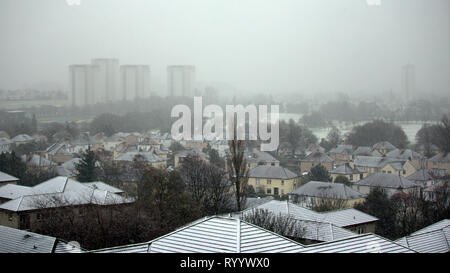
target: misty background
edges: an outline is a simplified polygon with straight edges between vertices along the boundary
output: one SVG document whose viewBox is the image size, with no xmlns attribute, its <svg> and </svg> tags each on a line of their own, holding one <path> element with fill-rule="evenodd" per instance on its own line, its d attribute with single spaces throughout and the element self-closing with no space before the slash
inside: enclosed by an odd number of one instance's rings
<svg viewBox="0 0 450 273">
<path fill-rule="evenodd" d="M 1 0 L 0 5 L 0 89 L 53 88 L 68 89 L 68 65 L 87 63 L 93 58 L 118 58 L 121 64 L 147 64 L 151 70 L 151 89 L 154 94 L 165 95 L 166 67 L 173 64 L 195 65 L 197 82 L 231 86 L 239 91 L 279 94 L 286 92 L 306 93 L 327 92 L 367 93 L 392 91 L 401 92 L 401 66 L 410 63 L 416 66 L 416 91 L 448 95 L 450 87 L 450 0 L 381 0 L 380 6 L 371 6 L 364 0 L 258 0 L 148 0 L 81 0 L 81 6 L 70 5 L 64 0 Z"/>
</svg>

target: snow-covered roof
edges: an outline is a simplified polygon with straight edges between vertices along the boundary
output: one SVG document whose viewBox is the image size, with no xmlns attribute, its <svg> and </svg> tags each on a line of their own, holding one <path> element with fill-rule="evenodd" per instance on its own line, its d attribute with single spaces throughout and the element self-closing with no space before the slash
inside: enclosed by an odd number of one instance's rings
<svg viewBox="0 0 450 273">
<path fill-rule="evenodd" d="M 303 248 L 303 245 L 277 234 L 246 222 L 236 218 L 214 216 L 204 218 L 180 228 L 175 231 L 146 243 L 98 250 L 93 252 L 114 253 L 120 252 L 125 253 L 139 252 L 144 253 L 289 253 L 296 252 Z"/>
<path fill-rule="evenodd" d="M 83 252 L 82 249 L 58 239 L 54 237 L 39 234 L 0 225 L 0 253 L 72 253 Z"/>
<path fill-rule="evenodd" d="M 13 176 L 6 173 L 0 171 L 0 183 L 3 182 L 18 181 L 19 179 Z"/>
</svg>

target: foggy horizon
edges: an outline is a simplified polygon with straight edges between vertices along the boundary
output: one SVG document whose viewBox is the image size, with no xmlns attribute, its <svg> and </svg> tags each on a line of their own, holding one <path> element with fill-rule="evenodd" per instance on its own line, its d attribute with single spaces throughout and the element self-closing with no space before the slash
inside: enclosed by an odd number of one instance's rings
<svg viewBox="0 0 450 273">
<path fill-rule="evenodd" d="M 401 92 L 401 67 L 406 64 L 415 64 L 417 92 L 437 92 L 445 94 L 450 90 L 450 58 L 450 2 L 446 0 L 423 1 L 419 0 L 382 1 L 380 6 L 369 6 L 366 0 L 332 1 L 327 0 L 277 1 L 215 1 L 195 0 L 191 1 L 81 0 L 81 6 L 70 5 L 64 0 L 26 1 L 1 0 L 0 4 L 1 38 L 0 89 L 22 89 L 44 84 L 57 86 L 68 91 L 68 66 L 74 64 L 88 64 L 94 58 L 116 58 L 121 65 L 142 64 L 150 66 L 152 92 L 164 96 L 166 88 L 166 66 L 179 64 L 196 66 L 197 83 L 220 83 L 253 93 L 316 92 Z"/>
</svg>

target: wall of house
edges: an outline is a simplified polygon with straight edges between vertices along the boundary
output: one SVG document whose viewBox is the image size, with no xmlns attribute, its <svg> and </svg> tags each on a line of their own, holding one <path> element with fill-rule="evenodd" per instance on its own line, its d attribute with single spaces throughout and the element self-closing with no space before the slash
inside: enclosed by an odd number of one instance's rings
<svg viewBox="0 0 450 273">
<path fill-rule="evenodd" d="M 256 192 L 259 189 L 263 190 L 265 195 L 275 195 L 275 188 L 278 188 L 278 194 L 279 196 L 287 194 L 291 192 L 297 187 L 299 182 L 297 178 L 289 179 L 285 180 L 279 179 L 275 179 L 259 178 L 249 177 L 248 184 L 249 185 L 253 186 Z M 270 192 L 268 192 L 268 189 L 270 189 Z"/>
<path fill-rule="evenodd" d="M 0 225 L 1 225 L 13 228 L 19 228 L 19 216 L 17 213 L 11 212 L 4 210 L 0 210 Z"/>
</svg>

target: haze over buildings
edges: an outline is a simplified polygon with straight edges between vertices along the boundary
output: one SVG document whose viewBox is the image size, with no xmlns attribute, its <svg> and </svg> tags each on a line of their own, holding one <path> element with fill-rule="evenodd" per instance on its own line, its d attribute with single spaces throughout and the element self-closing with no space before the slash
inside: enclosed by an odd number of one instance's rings
<svg viewBox="0 0 450 273">
<path fill-rule="evenodd" d="M 92 105 L 98 103 L 126 100 L 132 101 L 138 98 L 146 98 L 150 97 L 150 68 L 146 65 L 123 65 L 119 67 L 119 60 L 115 59 L 93 59 L 92 64 L 78 65 L 73 65 L 69 66 L 69 82 L 70 86 L 69 97 L 72 106 L 77 106 Z"/>
<path fill-rule="evenodd" d="M 167 67 L 167 88 L 169 96 L 183 96 L 190 97 L 194 96 L 195 88 L 195 67 L 188 65 L 172 65 Z"/>
<path fill-rule="evenodd" d="M 402 82 L 402 92 L 406 99 L 407 100 L 411 99 L 415 94 L 415 66 L 411 64 L 407 64 L 402 67 L 402 74 L 401 78 Z"/>
<path fill-rule="evenodd" d="M 128 0 L 111 0 L 81 1 L 81 5 L 70 6 L 63 0 L 28 1 L 20 0 L 1 0 L 0 5 L 0 32 L 3 43 L 0 44 L 0 89 L 20 89 L 41 82 L 55 83 L 70 91 L 66 67 L 71 64 L 90 63 L 91 57 L 117 58 L 123 64 L 148 64 L 152 70 L 150 82 L 152 93 L 167 95 L 166 67 L 173 64 L 191 64 L 197 66 L 196 77 L 198 82 L 220 82 L 236 87 L 238 93 L 262 92 L 266 93 L 295 92 L 312 93 L 320 91 L 358 93 L 362 92 L 373 93 L 390 90 L 397 94 L 403 94 L 399 68 L 408 63 L 416 66 L 416 93 L 433 92 L 448 93 L 450 86 L 450 59 L 448 53 L 450 46 L 450 0 L 406 0 L 384 1 L 378 6 L 368 5 L 366 0 L 263 0 L 230 1 L 212 0 L 154 0 L 150 1 Z"/>
</svg>

